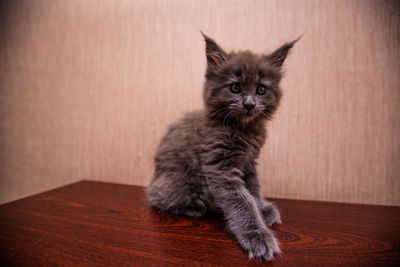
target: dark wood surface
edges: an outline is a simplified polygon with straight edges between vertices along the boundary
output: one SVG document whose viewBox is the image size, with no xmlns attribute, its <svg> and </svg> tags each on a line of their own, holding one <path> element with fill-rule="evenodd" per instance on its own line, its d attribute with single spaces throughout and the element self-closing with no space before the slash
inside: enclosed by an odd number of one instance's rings
<svg viewBox="0 0 400 267">
<path fill-rule="evenodd" d="M 287 266 L 400 266 L 400 207 L 343 204 L 323 202 L 275 199 L 282 213 L 283 225 L 271 227 L 277 232 L 284 253 L 272 262 L 249 261 L 247 255 L 226 230 L 222 220 L 217 214 L 199 219 L 179 217 L 157 213 L 149 208 L 145 196 L 145 188 L 141 187 L 88 181 L 83 181 L 74 184 L 0 206 L 0 264 L 22 266 L 64 265 L 69 266 L 85 265 L 98 266 L 108 265 L 119 266 L 165 266 L 174 265 L 195 266 L 204 265 L 239 266 L 252 265 Z"/>
</svg>

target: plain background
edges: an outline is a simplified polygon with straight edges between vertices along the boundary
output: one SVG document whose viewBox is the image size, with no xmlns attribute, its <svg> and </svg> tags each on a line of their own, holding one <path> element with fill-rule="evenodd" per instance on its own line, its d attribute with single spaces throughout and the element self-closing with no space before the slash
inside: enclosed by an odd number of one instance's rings
<svg viewBox="0 0 400 267">
<path fill-rule="evenodd" d="M 204 45 L 200 29 L 213 38 L 226 50 L 250 49 L 258 53 L 267 53 L 304 33 L 285 63 L 286 75 L 282 84 L 284 95 L 280 108 L 272 122 L 268 124 L 269 136 L 259 161 L 259 174 L 264 196 L 376 204 L 400 205 L 400 6 L 398 1 L 340 1 L 322 0 L 236 1 L 232 0 L 210 1 L 109 1 L 105 0 L 59 1 L 53 0 L 17 1 L 5 0 L 0 5 L 0 203 L 5 202 L 84 179 L 89 179 L 147 186 L 153 174 L 153 158 L 158 142 L 170 124 L 188 111 L 202 108 L 202 89 L 205 66 Z"/>
</svg>

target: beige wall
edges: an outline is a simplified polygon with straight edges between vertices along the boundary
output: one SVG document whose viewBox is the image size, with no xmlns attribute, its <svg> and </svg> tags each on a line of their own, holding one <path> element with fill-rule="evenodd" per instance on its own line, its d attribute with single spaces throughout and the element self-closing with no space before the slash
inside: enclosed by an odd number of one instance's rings
<svg viewBox="0 0 400 267">
<path fill-rule="evenodd" d="M 400 4 L 395 1 L 304 1 L 294 0 L 272 1 L 88 1 L 15 1 L 7 0 L 0 3 L 0 203 L 83 179 L 89 179 L 143 185 L 148 183 L 153 171 L 152 158 L 158 142 L 168 125 L 187 111 L 201 108 L 201 93 L 205 66 L 204 45 L 199 28 L 218 41 L 225 49 L 251 49 L 257 52 L 268 52 L 304 33 L 286 63 L 287 74 L 283 83 L 284 97 L 279 111 L 269 126 L 269 137 L 260 159 L 259 172 L 265 196 L 400 205 Z"/>
</svg>

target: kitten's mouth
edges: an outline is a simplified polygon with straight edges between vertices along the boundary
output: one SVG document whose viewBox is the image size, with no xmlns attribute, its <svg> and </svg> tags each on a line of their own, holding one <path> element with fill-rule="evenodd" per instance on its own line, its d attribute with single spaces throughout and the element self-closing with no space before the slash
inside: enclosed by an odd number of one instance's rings
<svg viewBox="0 0 400 267">
<path fill-rule="evenodd" d="M 247 117 L 252 117 L 254 116 L 256 112 L 255 113 L 254 109 L 250 110 L 244 110 L 241 114 L 242 116 Z"/>
<path fill-rule="evenodd" d="M 239 114 L 239 117 L 242 122 L 247 123 L 251 121 L 255 118 L 257 114 L 255 113 L 258 113 L 253 110 L 245 110 Z"/>
</svg>

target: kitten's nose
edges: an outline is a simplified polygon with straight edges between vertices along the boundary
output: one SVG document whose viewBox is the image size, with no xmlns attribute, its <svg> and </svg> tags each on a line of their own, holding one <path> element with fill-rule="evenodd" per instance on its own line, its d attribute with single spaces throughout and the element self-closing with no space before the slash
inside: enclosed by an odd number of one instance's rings
<svg viewBox="0 0 400 267">
<path fill-rule="evenodd" d="M 245 108 L 249 111 L 253 109 L 255 107 L 255 103 L 244 103 Z"/>
<path fill-rule="evenodd" d="M 251 97 L 247 97 L 243 104 L 245 108 L 249 111 L 251 110 L 255 107 L 255 103 L 253 99 Z"/>
</svg>

